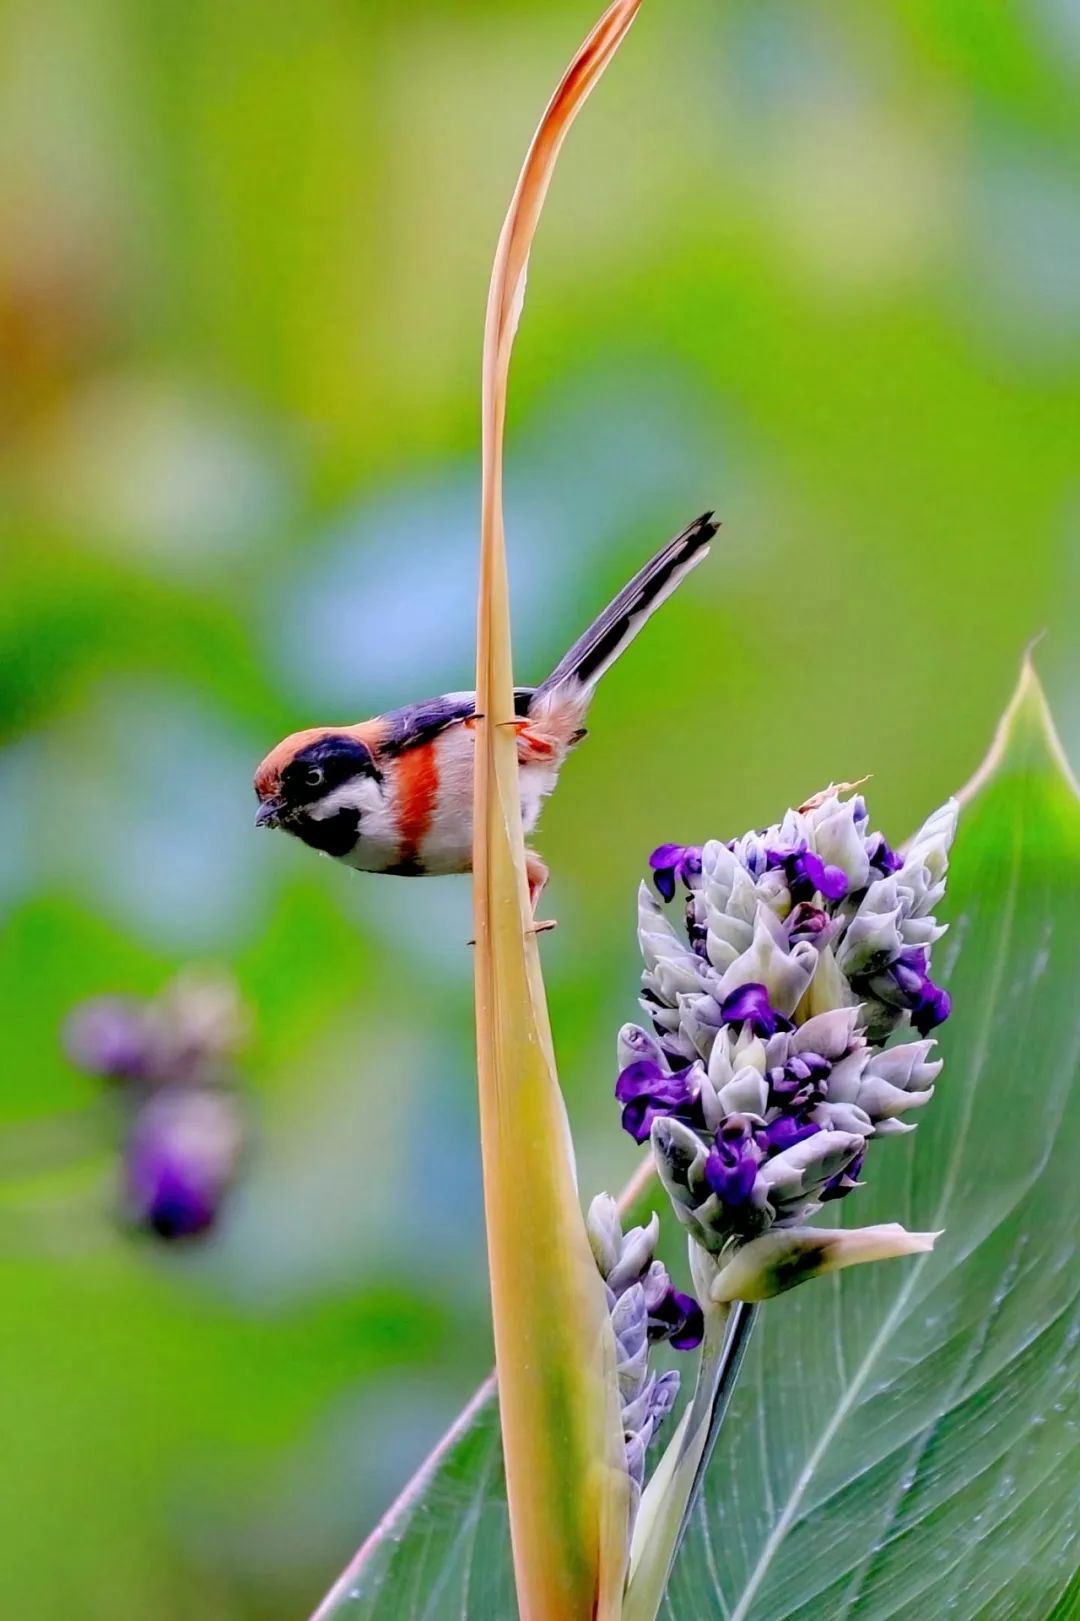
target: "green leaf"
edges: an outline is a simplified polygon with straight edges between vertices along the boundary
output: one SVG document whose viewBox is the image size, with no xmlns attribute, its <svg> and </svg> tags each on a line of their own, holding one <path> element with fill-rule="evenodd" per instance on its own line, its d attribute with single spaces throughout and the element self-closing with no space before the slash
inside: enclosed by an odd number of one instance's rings
<svg viewBox="0 0 1080 1621">
<path fill-rule="evenodd" d="M 953 996 L 954 1016 L 941 1033 L 945 1067 L 935 1099 L 912 1137 L 885 1144 L 870 1157 L 868 1185 L 842 1208 L 851 1224 L 896 1219 L 913 1228 L 945 1228 L 935 1253 L 909 1263 L 861 1269 L 810 1285 L 764 1307 L 704 1494 L 668 1589 L 666 1621 L 714 1613 L 731 1621 L 829 1621 L 946 1616 L 1036 1620 L 1076 1613 L 1064 1597 L 1080 1565 L 1073 1528 L 1080 1512 L 1080 1206 L 1075 1161 L 1080 1137 L 1080 808 L 1034 672 L 1028 666 L 985 766 L 966 792 L 946 911 L 953 927 L 934 958 Z"/>
<path fill-rule="evenodd" d="M 954 1614 L 962 1621 L 1061 1621 L 1080 1612 L 1080 1552 L 1070 1531 L 1080 1511 L 1080 1212 L 1074 1167 L 1080 1136 L 1080 805 L 1033 674 L 1027 666 L 986 764 L 966 791 L 945 913 L 953 926 L 934 959 L 954 998 L 954 1016 L 941 1033 L 946 1065 L 937 1094 L 912 1137 L 884 1143 L 872 1156 L 867 1186 L 840 1208 L 853 1226 L 888 1220 L 947 1229 L 933 1256 L 840 1273 L 763 1305 L 700 1508 L 675 1569 L 663 1615 L 667 1621 L 842 1621 L 846 1617 L 904 1621 Z M 331 1594 L 319 1615 L 377 1621 L 476 1621 L 513 1616 L 513 1589 L 494 1406 L 489 1396 L 477 1403 Z"/>
<path fill-rule="evenodd" d="M 460 1621 L 466 1617 L 510 1619 L 515 1613 L 515 1589 L 495 1382 L 493 1375 L 483 1384 L 380 1522 L 322 1603 L 311 1621 Z M 643 1220 L 654 1204 L 655 1181 L 646 1159 L 621 1194 L 619 1203 L 624 1219 Z"/>
<path fill-rule="evenodd" d="M 481 1389 L 340 1578 L 311 1621 L 341 1617 L 356 1621 L 459 1621 L 462 1617 L 512 1617 L 516 1612 L 510 1536 L 494 1380 L 490 1378 Z"/>
</svg>

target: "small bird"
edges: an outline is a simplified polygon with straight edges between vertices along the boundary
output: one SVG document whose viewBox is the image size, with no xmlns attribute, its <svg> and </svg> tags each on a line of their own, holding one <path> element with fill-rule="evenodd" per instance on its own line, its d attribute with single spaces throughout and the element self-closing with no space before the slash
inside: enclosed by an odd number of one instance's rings
<svg viewBox="0 0 1080 1621">
<path fill-rule="evenodd" d="M 468 872 L 472 865 L 475 693 L 448 693 L 350 726 L 309 728 L 288 736 L 268 754 L 255 772 L 256 826 L 282 828 L 315 849 L 361 871 L 411 876 Z M 705 556 L 718 527 L 710 511 L 698 519 L 651 558 L 581 636 L 538 687 L 514 689 L 522 819 L 526 833 L 531 832 L 569 751 L 586 735 L 583 723 L 595 686 L 659 606 Z M 549 874 L 538 855 L 527 852 L 530 898 L 534 908 Z"/>
</svg>

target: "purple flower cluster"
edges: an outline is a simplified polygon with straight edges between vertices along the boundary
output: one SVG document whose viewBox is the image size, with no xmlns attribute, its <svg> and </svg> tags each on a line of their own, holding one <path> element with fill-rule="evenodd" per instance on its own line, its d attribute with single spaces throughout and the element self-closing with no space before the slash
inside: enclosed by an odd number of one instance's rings
<svg viewBox="0 0 1080 1621">
<path fill-rule="evenodd" d="M 940 1064 L 929 1057 L 929 1039 L 886 1048 L 891 1032 L 910 1025 L 924 1038 L 950 1013 L 949 996 L 930 976 L 931 947 L 944 931 L 932 913 L 943 892 L 956 809 L 951 803 L 929 820 L 902 857 L 869 825 L 865 801 L 829 790 L 763 833 L 699 848 L 663 845 L 649 858 L 657 893 L 670 901 L 680 881 L 686 892 L 683 934 L 643 885 L 639 930 L 645 965 L 641 998 L 655 1033 L 630 1025 L 620 1034 L 617 1091 L 624 1127 L 639 1143 L 651 1138 L 662 1177 L 681 1217 L 703 1246 L 717 1253 L 732 1237 L 748 1238 L 773 1226 L 795 1223 L 856 1187 L 869 1140 L 913 1129 L 899 1117 L 929 1100 Z"/>
<path fill-rule="evenodd" d="M 152 1003 L 112 997 L 83 1004 L 68 1021 L 65 1042 L 70 1059 L 81 1069 L 116 1085 L 126 1116 L 121 1182 L 125 1214 L 133 1225 L 164 1240 L 192 1239 L 212 1230 L 237 1176 L 243 1153 L 245 1124 L 231 1059 L 242 1037 L 242 1021 L 234 990 L 221 982 L 183 977 Z"/>
</svg>

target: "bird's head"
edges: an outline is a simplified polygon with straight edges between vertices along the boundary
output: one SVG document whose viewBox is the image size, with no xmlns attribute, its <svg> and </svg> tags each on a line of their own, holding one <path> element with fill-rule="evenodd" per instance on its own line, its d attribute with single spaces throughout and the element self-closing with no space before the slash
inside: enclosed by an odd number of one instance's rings
<svg viewBox="0 0 1080 1621">
<path fill-rule="evenodd" d="M 256 826 L 282 828 L 311 845 L 333 855 L 346 855 L 356 840 L 361 816 L 372 800 L 380 794 L 382 778 L 368 744 L 348 731 L 319 728 L 298 732 L 283 740 L 261 763 L 253 779 L 257 797 Z"/>
</svg>

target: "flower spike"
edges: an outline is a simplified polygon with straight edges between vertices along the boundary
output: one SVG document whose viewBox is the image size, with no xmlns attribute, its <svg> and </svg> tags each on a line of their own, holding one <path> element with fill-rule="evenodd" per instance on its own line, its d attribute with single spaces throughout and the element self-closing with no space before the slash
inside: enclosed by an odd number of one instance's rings
<svg viewBox="0 0 1080 1621">
<path fill-rule="evenodd" d="M 765 831 L 697 847 L 661 844 L 649 858 L 657 894 L 670 904 L 681 881 L 686 894 L 683 932 L 647 887 L 639 895 L 639 935 L 644 962 L 641 999 L 654 1031 L 627 1025 L 619 1036 L 620 1073 L 616 1087 L 624 1127 L 638 1142 L 650 1139 L 661 1179 L 695 1243 L 713 1257 L 728 1255 L 773 1231 L 799 1229 L 817 1210 L 857 1189 L 869 1143 L 913 1128 L 902 1118 L 930 1101 L 941 1066 L 928 1035 L 951 1011 L 949 993 L 931 978 L 931 950 L 944 931 L 934 913 L 944 891 L 957 808 L 952 801 L 928 819 L 902 858 L 870 823 L 864 796 L 829 788 Z M 888 1038 L 907 1026 L 923 1038 L 885 1048 Z"/>
<path fill-rule="evenodd" d="M 695 1349 L 703 1340 L 703 1312 L 697 1301 L 673 1287 L 665 1267 L 654 1256 L 660 1225 L 655 1213 L 647 1227 L 638 1227 L 623 1233 L 615 1199 L 601 1193 L 591 1203 L 586 1221 L 590 1242 L 605 1288 L 616 1345 L 616 1369 L 622 1413 L 627 1472 L 631 1489 L 631 1524 L 643 1488 L 646 1450 L 674 1404 L 681 1380 L 677 1369 L 658 1375 L 649 1369 L 649 1346 L 666 1340 L 677 1350 Z"/>
</svg>

